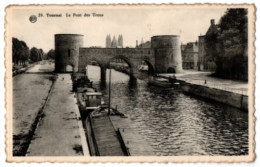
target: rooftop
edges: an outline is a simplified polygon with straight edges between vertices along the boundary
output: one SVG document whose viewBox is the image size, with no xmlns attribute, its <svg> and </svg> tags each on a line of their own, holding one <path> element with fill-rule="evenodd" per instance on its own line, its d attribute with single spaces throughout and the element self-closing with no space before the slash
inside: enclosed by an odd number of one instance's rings
<svg viewBox="0 0 260 167">
<path fill-rule="evenodd" d="M 62 35 L 62 36 L 66 35 L 71 36 L 85 36 L 81 34 L 55 34 L 55 36 L 59 36 Z"/>
<path fill-rule="evenodd" d="M 152 38 L 157 37 L 179 37 L 181 35 L 155 35 L 157 36 L 152 36 Z"/>
</svg>

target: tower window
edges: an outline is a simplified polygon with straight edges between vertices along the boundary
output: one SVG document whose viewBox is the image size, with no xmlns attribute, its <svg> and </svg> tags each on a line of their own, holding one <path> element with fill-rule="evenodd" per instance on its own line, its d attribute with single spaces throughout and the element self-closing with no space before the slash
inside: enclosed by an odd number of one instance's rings
<svg viewBox="0 0 260 167">
<path fill-rule="evenodd" d="M 68 56 L 70 59 L 71 54 L 70 49 L 68 49 Z"/>
</svg>

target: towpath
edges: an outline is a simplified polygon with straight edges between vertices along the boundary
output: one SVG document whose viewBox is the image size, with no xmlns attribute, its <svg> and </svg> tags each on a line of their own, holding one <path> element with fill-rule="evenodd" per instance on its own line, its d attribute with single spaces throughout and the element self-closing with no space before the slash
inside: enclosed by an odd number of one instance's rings
<svg viewBox="0 0 260 167">
<path fill-rule="evenodd" d="M 51 77 L 54 75 L 50 74 L 45 74 L 41 73 L 33 74 L 29 74 L 25 72 L 19 75 L 13 76 L 13 110 L 12 114 L 13 120 L 13 155 L 25 155 L 30 139 L 30 133 L 32 129 L 32 125 L 33 125 L 39 111 L 43 106 L 45 102 L 47 96 L 52 84 Z M 42 62 L 42 63 L 36 65 L 27 71 L 34 72 L 40 72 L 48 70 L 49 71 L 53 71 L 54 67 L 54 63 L 46 63 Z"/>
<path fill-rule="evenodd" d="M 89 155 L 83 129 L 80 125 L 79 114 L 78 108 L 74 94 L 71 90 L 72 90 L 72 82 L 70 74 L 58 74 L 58 78 L 56 80 L 50 93 L 49 98 L 43 111 L 43 115 L 41 120 L 40 120 L 34 136 L 28 149 L 27 156 L 78 156 Z"/>
</svg>

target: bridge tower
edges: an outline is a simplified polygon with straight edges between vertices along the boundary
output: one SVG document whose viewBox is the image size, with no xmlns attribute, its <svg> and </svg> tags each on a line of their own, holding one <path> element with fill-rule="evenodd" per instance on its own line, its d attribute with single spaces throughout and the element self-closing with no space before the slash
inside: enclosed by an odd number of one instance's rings
<svg viewBox="0 0 260 167">
<path fill-rule="evenodd" d="M 78 72 L 79 48 L 83 46 L 83 35 L 77 34 L 55 34 L 55 72 L 63 73 L 66 72 Z"/>
<path fill-rule="evenodd" d="M 159 36 L 153 36 L 151 39 L 151 47 L 154 51 L 155 61 L 155 71 L 158 73 L 180 73 L 182 70 L 182 63 L 181 50 L 180 36 L 176 35 L 163 35 Z"/>
</svg>

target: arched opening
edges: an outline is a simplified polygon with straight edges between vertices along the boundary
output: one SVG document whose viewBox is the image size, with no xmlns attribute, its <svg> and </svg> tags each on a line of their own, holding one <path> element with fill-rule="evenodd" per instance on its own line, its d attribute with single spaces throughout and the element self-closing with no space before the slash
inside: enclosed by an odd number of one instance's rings
<svg viewBox="0 0 260 167">
<path fill-rule="evenodd" d="M 66 72 L 73 72 L 73 66 L 71 65 L 67 65 L 66 68 Z"/>
<path fill-rule="evenodd" d="M 143 60 L 141 63 L 141 65 L 139 67 L 139 71 L 146 73 L 149 75 L 154 75 L 155 73 L 155 71 L 152 64 L 147 60 Z"/>
<path fill-rule="evenodd" d="M 175 69 L 171 67 L 170 66 L 167 70 L 167 73 L 176 73 Z"/>
<path fill-rule="evenodd" d="M 129 75 L 131 80 L 136 80 L 136 76 L 135 78 L 133 71 L 133 66 L 129 59 L 127 57 L 123 56 L 116 56 L 112 58 L 108 61 L 107 67 L 115 69 L 115 70 Z"/>
<path fill-rule="evenodd" d="M 106 67 L 100 62 L 94 59 L 91 59 L 87 64 L 85 67 L 85 74 L 90 78 L 98 78 L 98 75 L 100 75 L 100 79 L 101 81 L 105 81 L 106 79 Z M 97 68 L 98 67 L 100 68 Z"/>
</svg>

